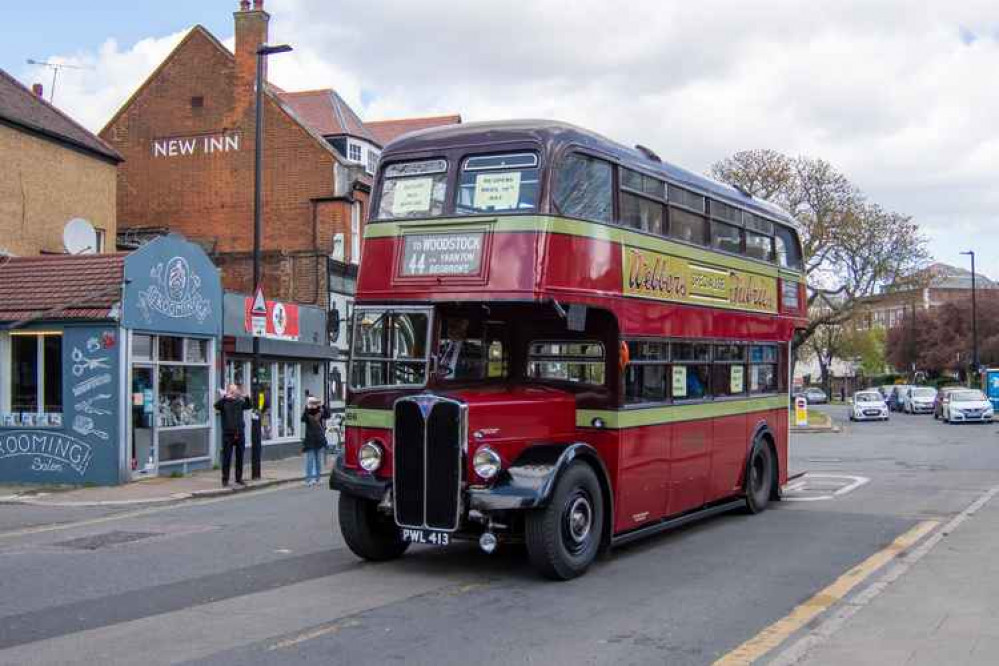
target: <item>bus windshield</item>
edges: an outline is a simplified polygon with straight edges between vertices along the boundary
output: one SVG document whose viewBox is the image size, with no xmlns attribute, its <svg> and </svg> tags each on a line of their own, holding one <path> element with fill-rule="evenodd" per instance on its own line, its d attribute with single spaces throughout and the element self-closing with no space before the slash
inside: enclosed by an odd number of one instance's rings
<svg viewBox="0 0 999 666">
<path fill-rule="evenodd" d="M 381 308 L 359 308 L 355 310 L 351 374 L 351 387 L 356 390 L 384 387 L 418 387 L 426 384 L 427 372 L 431 313 L 430 309 L 393 310 Z"/>
<path fill-rule="evenodd" d="M 537 210 L 539 187 L 539 163 L 537 155 L 530 153 L 507 154 L 469 157 L 464 160 L 461 171 L 455 213 L 463 214 L 487 213 L 501 211 L 531 212 Z"/>
</svg>

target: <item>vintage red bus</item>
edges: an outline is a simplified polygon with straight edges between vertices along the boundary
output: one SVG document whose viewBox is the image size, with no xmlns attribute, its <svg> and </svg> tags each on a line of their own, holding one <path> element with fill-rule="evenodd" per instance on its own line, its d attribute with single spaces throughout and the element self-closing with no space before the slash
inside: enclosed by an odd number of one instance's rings
<svg viewBox="0 0 999 666">
<path fill-rule="evenodd" d="M 631 149 L 571 125 L 546 120 L 459 125 L 408 134 L 385 148 L 376 181 L 364 245 L 353 317 L 345 448 L 331 475 L 330 487 L 339 491 L 338 518 L 348 548 L 364 559 L 383 560 L 400 556 L 411 542 L 445 545 L 459 538 L 475 538 L 488 553 L 501 541 L 524 540 L 532 563 L 546 576 L 565 580 L 583 573 L 601 549 L 736 507 L 759 513 L 787 481 L 789 341 L 806 316 L 801 251 L 793 219 L 774 205 L 666 163 L 642 146 Z"/>
</svg>

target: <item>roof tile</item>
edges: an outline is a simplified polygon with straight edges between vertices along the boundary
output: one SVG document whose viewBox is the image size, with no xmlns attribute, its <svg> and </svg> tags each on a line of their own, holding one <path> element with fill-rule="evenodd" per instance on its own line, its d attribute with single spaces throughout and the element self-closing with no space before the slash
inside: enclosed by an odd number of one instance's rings
<svg viewBox="0 0 999 666">
<path fill-rule="evenodd" d="M 104 318 L 113 304 L 120 300 L 126 253 L 96 255 L 46 255 L 35 257 L 10 258 L 0 261 L 0 321 L 17 321 L 49 315 L 55 318 Z"/>
</svg>

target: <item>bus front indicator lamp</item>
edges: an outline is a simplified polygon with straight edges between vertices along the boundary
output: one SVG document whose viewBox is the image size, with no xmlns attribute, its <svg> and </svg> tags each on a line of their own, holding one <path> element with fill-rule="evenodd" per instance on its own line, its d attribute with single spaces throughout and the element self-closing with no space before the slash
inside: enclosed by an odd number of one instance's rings
<svg viewBox="0 0 999 666">
<path fill-rule="evenodd" d="M 473 459 L 473 467 L 477 475 L 482 478 L 488 480 L 496 476 L 502 467 L 502 461 L 499 455 L 493 449 L 488 446 L 482 446 L 475 453 Z"/>
<path fill-rule="evenodd" d="M 380 443 L 376 440 L 370 440 L 361 446 L 358 453 L 358 463 L 362 469 L 370 473 L 377 471 L 381 466 L 383 459 L 383 449 Z"/>
</svg>

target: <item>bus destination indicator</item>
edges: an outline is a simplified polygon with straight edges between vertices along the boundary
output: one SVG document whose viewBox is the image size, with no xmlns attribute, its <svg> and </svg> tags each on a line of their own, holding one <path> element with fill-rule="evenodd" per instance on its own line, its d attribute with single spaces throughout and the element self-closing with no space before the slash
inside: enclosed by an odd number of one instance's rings
<svg viewBox="0 0 999 666">
<path fill-rule="evenodd" d="M 704 265 L 685 258 L 633 247 L 623 246 L 623 294 L 631 296 L 636 296 L 668 301 L 706 305 L 751 311 L 772 313 L 777 311 L 777 278 L 741 270 Z"/>
<path fill-rule="evenodd" d="M 403 277 L 426 276 L 462 276 L 475 275 L 480 272 L 484 239 L 484 232 L 413 234 L 405 235 L 401 272 Z"/>
</svg>

